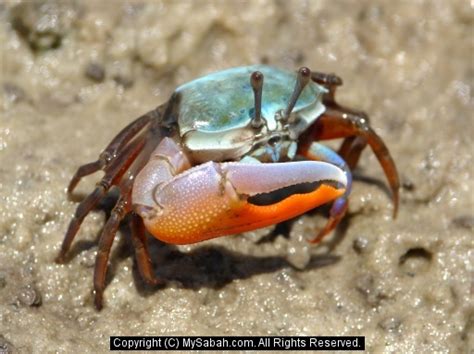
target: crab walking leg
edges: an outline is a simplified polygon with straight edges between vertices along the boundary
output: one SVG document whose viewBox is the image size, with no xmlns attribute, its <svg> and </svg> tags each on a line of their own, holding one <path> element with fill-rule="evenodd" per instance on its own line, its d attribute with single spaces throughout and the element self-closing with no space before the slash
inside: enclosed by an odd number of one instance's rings
<svg viewBox="0 0 474 354">
<path fill-rule="evenodd" d="M 127 170 L 126 173 L 121 175 L 120 180 L 116 183 L 120 193 L 120 197 L 105 225 L 99 240 L 99 245 L 94 272 L 95 307 L 99 310 L 102 308 L 102 301 L 106 278 L 108 261 L 112 245 L 117 231 L 121 222 L 128 213 L 132 211 L 131 196 L 135 178 L 141 170 L 147 163 L 151 149 L 155 148 L 156 142 L 152 139 L 143 139 L 140 149 L 141 154 L 131 162 L 124 162 L 124 166 Z M 154 277 L 145 237 L 141 220 L 134 214 L 131 219 L 132 242 L 134 246 L 140 273 L 147 282 L 152 285 L 156 285 L 163 282 L 159 279 Z"/>
<path fill-rule="evenodd" d="M 164 282 L 155 276 L 153 270 L 147 243 L 143 221 L 137 214 L 133 213 L 131 216 L 130 227 L 132 235 L 132 241 L 135 252 L 135 255 L 137 262 L 138 269 L 143 279 L 150 285 L 156 285 L 161 284 Z"/>
<path fill-rule="evenodd" d="M 140 137 L 125 148 L 114 162 L 106 169 L 105 174 L 101 181 L 97 185 L 94 191 L 85 198 L 78 206 L 73 217 L 70 222 L 61 246 L 60 252 L 56 259 L 56 263 L 64 263 L 66 255 L 84 219 L 88 214 L 106 194 L 110 188 L 117 180 L 121 178 L 135 158 L 141 151 L 145 142 L 144 138 Z"/>
<path fill-rule="evenodd" d="M 355 136 L 351 137 L 345 138 L 337 154 L 344 159 L 350 170 L 353 170 L 357 165 L 362 152 L 367 145 L 367 139 L 361 136 Z"/>
<path fill-rule="evenodd" d="M 127 143 L 131 140 L 155 118 L 159 116 L 158 110 L 153 110 L 143 115 L 132 122 L 120 131 L 104 150 L 96 161 L 80 166 L 72 178 L 68 186 L 67 193 L 71 194 L 82 178 L 98 171 L 101 169 L 105 169 L 119 156 L 121 151 Z"/>
<path fill-rule="evenodd" d="M 339 223 L 346 213 L 348 206 L 348 197 L 350 194 L 352 187 L 352 175 L 348 166 L 342 157 L 329 148 L 321 144 L 315 142 L 310 145 L 309 149 L 298 152 L 302 155 L 311 160 L 324 161 L 329 162 L 339 167 L 345 172 L 347 180 L 347 185 L 344 194 L 335 200 L 330 210 L 329 220 L 327 222 L 325 226 L 318 234 L 315 238 L 310 241 L 312 243 L 318 243 L 322 240 L 324 236 L 331 232 Z"/>
<path fill-rule="evenodd" d="M 126 196 L 120 198 L 113 210 L 110 217 L 107 221 L 105 225 L 99 240 L 98 250 L 96 258 L 94 273 L 95 306 L 98 310 L 102 310 L 102 301 L 105 284 L 107 265 L 112 245 L 117 231 L 121 221 L 130 210 Z"/>
<path fill-rule="evenodd" d="M 339 149 L 338 154 L 342 157 L 349 167 L 352 171 L 357 165 L 362 152 L 366 147 L 368 143 L 367 138 L 362 135 L 356 135 L 354 136 L 350 136 L 345 138 Z M 361 111 L 356 111 L 346 107 L 340 105 L 333 101 L 325 103 L 328 107 L 341 113 L 351 115 L 355 121 L 364 123 L 359 123 L 359 125 L 363 125 L 370 126 L 370 120 L 367 114 Z"/>
<path fill-rule="evenodd" d="M 371 147 L 373 151 L 380 163 L 388 180 L 392 194 L 392 198 L 394 206 L 393 211 L 393 217 L 395 218 L 397 214 L 399 201 L 399 179 L 397 170 L 392 158 L 382 139 L 371 129 L 369 122 L 369 118 L 366 113 L 348 108 L 338 104 L 335 100 L 336 89 L 343 84 L 343 80 L 333 74 L 328 74 L 317 72 L 312 72 L 312 80 L 326 87 L 330 91 L 323 96 L 323 102 L 327 108 L 326 112 L 321 116 L 308 134 L 303 144 L 307 146 L 316 140 L 332 139 L 337 138 L 345 138 L 343 143 L 340 148 L 339 154 L 346 162 L 350 169 L 354 169 L 357 164 L 361 154 L 367 144 Z"/>
<path fill-rule="evenodd" d="M 312 129 L 305 136 L 306 144 L 315 140 L 322 140 L 352 137 L 352 136 L 363 137 L 357 142 L 361 144 L 360 150 L 364 147 L 366 142 L 370 147 L 381 165 L 389 184 L 392 194 L 392 198 L 394 206 L 393 211 L 393 217 L 395 218 L 397 214 L 399 201 L 399 189 L 400 183 L 396 166 L 386 146 L 383 141 L 373 130 L 368 124 L 368 122 L 364 115 L 348 113 L 337 108 L 328 108 L 324 114 L 316 121 Z M 353 151 L 349 156 L 355 161 L 358 160 L 355 147 Z"/>
<path fill-rule="evenodd" d="M 216 237 L 248 231 L 280 222 L 301 214 L 317 206 L 335 199 L 343 194 L 347 185 L 346 173 L 338 167 L 325 162 L 307 161 L 298 162 L 257 164 L 249 163 L 219 163 L 209 162 L 187 170 L 155 189 L 153 198 L 155 202 L 154 207 L 141 208 L 138 204 L 136 210 L 142 217 L 149 232 L 162 241 L 175 244 L 189 244 Z M 248 198 L 259 194 L 272 192 L 286 187 L 313 182 L 321 182 L 315 191 L 303 194 L 295 194 L 277 203 L 261 206 L 249 203 Z M 341 185 L 341 188 L 334 187 L 326 181 L 331 181 Z M 139 204 L 141 200 L 137 198 L 132 202 Z"/>
</svg>

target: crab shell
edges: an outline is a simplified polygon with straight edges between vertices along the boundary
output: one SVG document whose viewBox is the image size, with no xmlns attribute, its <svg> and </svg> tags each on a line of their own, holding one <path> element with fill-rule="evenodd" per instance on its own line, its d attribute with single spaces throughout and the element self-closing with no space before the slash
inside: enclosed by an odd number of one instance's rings
<svg viewBox="0 0 474 354">
<path fill-rule="evenodd" d="M 277 118 L 286 106 L 292 94 L 296 78 L 295 73 L 263 65 L 251 66 L 234 68 L 208 75 L 178 87 L 173 95 L 172 104 L 177 106 L 175 111 L 183 146 L 195 162 L 218 161 L 235 161 L 240 159 L 244 156 L 257 144 L 262 145 L 262 140 L 267 140 L 276 135 L 283 135 L 291 133 L 293 141 L 324 112 L 325 108 L 322 102 L 322 95 L 327 92 L 327 89 L 313 82 L 309 82 L 300 95 L 291 113 L 298 118 L 298 125 L 288 126 L 289 131 L 283 132 L 284 128 Z M 254 71 L 260 71 L 265 78 L 262 94 L 262 115 L 266 122 L 261 131 L 257 130 L 250 125 L 255 113 L 254 104 L 254 96 L 249 78 Z"/>
</svg>

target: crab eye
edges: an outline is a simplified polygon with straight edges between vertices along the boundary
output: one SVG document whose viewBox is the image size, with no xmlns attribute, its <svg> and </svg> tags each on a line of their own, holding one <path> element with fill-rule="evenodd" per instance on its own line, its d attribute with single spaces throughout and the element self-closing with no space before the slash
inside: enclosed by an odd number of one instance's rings
<svg viewBox="0 0 474 354">
<path fill-rule="evenodd" d="M 287 120 L 291 123 L 290 115 L 299 97 L 303 90 L 310 80 L 311 72 L 309 68 L 305 67 L 301 67 L 298 72 L 296 81 L 294 89 L 291 97 L 288 103 L 286 108 L 283 113 L 283 120 Z"/>
<path fill-rule="evenodd" d="M 252 113 L 254 113 L 249 116 L 252 117 L 252 126 L 255 128 L 259 128 L 265 123 L 263 122 L 264 118 L 261 115 L 262 92 L 263 88 L 264 75 L 259 71 L 254 71 L 251 75 L 250 79 L 250 83 L 252 87 L 254 94 L 254 108 Z M 249 112 L 250 115 L 250 109 Z"/>
</svg>

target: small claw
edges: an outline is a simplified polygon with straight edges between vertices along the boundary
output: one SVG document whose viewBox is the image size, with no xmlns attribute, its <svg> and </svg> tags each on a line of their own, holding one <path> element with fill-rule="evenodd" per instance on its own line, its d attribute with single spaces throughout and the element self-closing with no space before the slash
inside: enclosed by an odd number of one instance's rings
<svg viewBox="0 0 474 354">
<path fill-rule="evenodd" d="M 347 178 L 343 170 L 329 163 L 312 161 L 297 161 L 299 162 L 256 164 L 232 163 L 205 163 L 182 173 L 158 188 L 154 195 L 156 207 L 152 209 L 136 205 L 135 210 L 142 216 L 145 226 L 154 236 L 163 241 L 175 244 L 188 244 L 220 236 L 233 234 L 260 228 L 286 220 L 301 214 L 315 207 L 335 199 L 344 193 L 347 182 Z M 322 182 L 315 190 L 304 194 L 294 194 L 283 200 L 269 205 L 256 205 L 249 202 L 248 198 L 259 194 L 272 192 L 287 187 L 310 182 Z M 344 186 L 340 188 L 330 185 L 325 181 L 333 181 Z"/>
</svg>

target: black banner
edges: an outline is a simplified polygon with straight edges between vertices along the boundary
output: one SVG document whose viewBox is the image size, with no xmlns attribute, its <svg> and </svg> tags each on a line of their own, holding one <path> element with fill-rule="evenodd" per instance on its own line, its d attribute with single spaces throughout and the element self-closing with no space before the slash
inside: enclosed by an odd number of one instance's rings
<svg viewBox="0 0 474 354">
<path fill-rule="evenodd" d="M 305 350 L 318 351 L 316 350 L 360 351 L 365 350 L 365 336 L 234 336 L 141 336 L 110 336 L 110 350 L 120 350 L 124 351 L 129 350 L 139 350 L 143 351 L 148 350 Z"/>
</svg>

